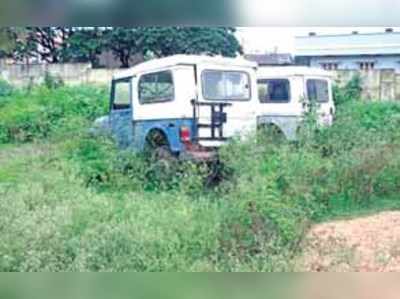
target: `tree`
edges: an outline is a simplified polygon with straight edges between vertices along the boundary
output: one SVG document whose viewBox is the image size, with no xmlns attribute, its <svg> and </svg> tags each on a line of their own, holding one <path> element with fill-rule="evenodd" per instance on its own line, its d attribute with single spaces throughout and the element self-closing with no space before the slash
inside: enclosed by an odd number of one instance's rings
<svg viewBox="0 0 400 299">
<path fill-rule="evenodd" d="M 17 38 L 17 34 L 21 32 L 21 29 L 16 28 L 12 27 L 0 27 L 0 57 L 9 56 L 11 56 L 15 50 L 16 46 Z"/>
<path fill-rule="evenodd" d="M 137 53 L 149 57 L 162 57 L 177 54 L 188 54 L 219 55 L 233 57 L 242 52 L 241 47 L 234 34 L 235 28 L 217 27 L 141 27 L 131 28 L 115 27 L 108 30 L 106 37 L 107 46 L 120 61 L 123 67 L 130 67 L 130 58 Z"/>
<path fill-rule="evenodd" d="M 235 36 L 235 29 L 227 27 L 136 27 L 130 28 L 120 27 L 25 27 L 22 34 L 11 31 L 15 44 L 12 51 L 14 58 L 21 60 L 33 57 L 49 63 L 70 62 L 90 62 L 95 66 L 99 66 L 99 55 L 105 50 L 109 50 L 121 63 L 121 67 L 129 67 L 132 59 L 136 55 L 148 57 L 162 57 L 177 54 L 219 55 L 233 57 L 242 52 L 241 47 Z"/>
<path fill-rule="evenodd" d="M 15 58 L 22 59 L 25 57 L 36 57 L 43 61 L 50 63 L 55 63 L 62 62 L 62 53 L 64 52 L 66 45 L 66 41 L 71 33 L 73 28 L 67 27 L 26 27 L 25 30 L 24 37 L 18 40 L 16 49 Z"/>
<path fill-rule="evenodd" d="M 188 54 L 219 55 L 231 57 L 235 57 L 238 53 L 242 53 L 242 49 L 234 34 L 236 29 L 228 27 L 149 27 L 144 29 L 147 41 L 145 50 L 153 54 L 157 57 L 167 56 L 177 54 Z"/>
<path fill-rule="evenodd" d="M 66 42 L 62 56 L 62 61 L 85 62 L 89 62 L 95 67 L 99 67 L 99 56 L 106 47 L 105 32 L 104 28 L 94 27 L 88 28 L 75 28 L 71 33 L 69 37 Z"/>
<path fill-rule="evenodd" d="M 130 58 L 136 54 L 142 54 L 144 50 L 145 46 L 145 36 L 143 35 L 143 31 L 141 27 L 132 28 L 118 27 L 114 27 L 106 30 L 108 31 L 105 33 L 106 47 L 107 49 L 111 50 L 115 57 L 119 59 L 121 63 L 121 67 L 126 68 L 130 66 Z"/>
<path fill-rule="evenodd" d="M 10 51 L 10 47 L 12 47 L 12 39 L 9 33 L 8 28 L 4 27 L 1 27 L 0 30 L 0 57 L 3 56 L 4 56 Z"/>
</svg>

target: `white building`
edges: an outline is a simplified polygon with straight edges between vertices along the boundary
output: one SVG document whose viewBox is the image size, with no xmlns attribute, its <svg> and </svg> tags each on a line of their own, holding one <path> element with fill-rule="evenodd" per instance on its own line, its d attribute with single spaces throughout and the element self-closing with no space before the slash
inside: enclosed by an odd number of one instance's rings
<svg viewBox="0 0 400 299">
<path fill-rule="evenodd" d="M 396 73 L 400 74 L 400 32 L 395 32 L 389 27 L 385 32 L 377 33 L 363 33 L 353 32 L 349 34 L 331 35 L 319 35 L 315 33 L 311 33 L 307 36 L 302 36 L 296 37 L 295 50 L 295 58 L 297 64 L 323 68 L 327 70 L 357 70 L 388 69 L 395 70 Z"/>
</svg>

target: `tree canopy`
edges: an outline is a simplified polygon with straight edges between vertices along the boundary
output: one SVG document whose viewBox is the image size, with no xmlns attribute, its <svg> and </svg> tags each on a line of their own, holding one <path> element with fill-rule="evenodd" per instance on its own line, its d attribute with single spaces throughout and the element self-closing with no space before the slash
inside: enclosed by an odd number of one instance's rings
<svg viewBox="0 0 400 299">
<path fill-rule="evenodd" d="M 36 57 L 49 63 L 68 62 L 91 62 L 95 67 L 99 66 L 99 55 L 105 51 L 109 51 L 120 61 L 121 67 L 130 67 L 131 59 L 134 55 L 141 55 L 146 58 L 170 56 L 176 54 L 191 54 L 218 55 L 234 57 L 243 50 L 235 36 L 235 29 L 228 27 L 102 27 L 27 27 L 22 29 L 22 33 L 9 29 L 7 34 L 12 34 L 16 41 L 12 47 L 11 53 L 14 58 L 21 60 L 27 57 Z M 0 30 L 0 44 L 2 39 L 2 35 Z"/>
<path fill-rule="evenodd" d="M 16 39 L 15 32 L 12 28 L 8 27 L 0 27 L 0 57 L 4 56 L 8 56 L 12 54 L 12 53 L 16 47 Z"/>
</svg>

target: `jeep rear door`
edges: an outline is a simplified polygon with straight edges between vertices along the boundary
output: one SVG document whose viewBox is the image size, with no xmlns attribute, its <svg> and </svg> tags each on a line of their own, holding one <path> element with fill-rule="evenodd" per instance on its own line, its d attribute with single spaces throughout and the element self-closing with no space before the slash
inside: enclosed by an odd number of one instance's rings
<svg viewBox="0 0 400 299">
<path fill-rule="evenodd" d="M 205 146 L 214 146 L 218 145 L 226 139 L 238 135 L 242 135 L 255 128 L 256 121 L 255 110 L 256 101 L 253 99 L 257 97 L 255 69 L 242 67 L 232 68 L 228 67 L 202 66 L 197 68 L 198 84 L 198 101 L 200 105 L 197 108 L 197 119 L 200 124 L 210 124 L 213 122 L 212 115 L 213 108 L 217 111 L 214 115 L 218 121 L 224 121 L 222 128 L 222 138 L 213 138 L 211 129 L 206 127 L 200 127 L 198 131 L 199 143 Z M 223 113 L 218 115 L 222 107 Z"/>
<path fill-rule="evenodd" d="M 335 109 L 333 101 L 331 81 L 327 78 L 319 77 L 306 77 L 305 84 L 305 88 L 307 96 L 308 101 L 317 105 L 317 113 L 319 117 L 318 119 L 320 123 L 324 125 L 331 125 L 334 117 Z"/>
</svg>

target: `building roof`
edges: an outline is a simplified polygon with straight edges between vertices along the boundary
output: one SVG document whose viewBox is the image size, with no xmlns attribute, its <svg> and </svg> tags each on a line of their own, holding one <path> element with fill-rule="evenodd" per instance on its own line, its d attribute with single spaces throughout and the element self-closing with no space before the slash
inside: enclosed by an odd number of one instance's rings
<svg viewBox="0 0 400 299">
<path fill-rule="evenodd" d="M 292 55 L 288 53 L 272 53 L 268 54 L 248 54 L 244 55 L 244 58 L 251 61 L 256 62 L 259 66 L 268 65 L 272 66 L 275 65 L 291 65 L 294 63 Z"/>
<path fill-rule="evenodd" d="M 274 78 L 293 76 L 306 76 L 329 77 L 333 77 L 332 73 L 322 69 L 318 68 L 309 67 L 301 66 L 282 66 L 280 67 L 262 67 L 258 68 L 257 75 L 258 78 L 269 78 L 276 77 Z"/>
<path fill-rule="evenodd" d="M 163 58 L 150 60 L 137 65 L 131 68 L 121 71 L 114 75 L 114 79 L 124 78 L 133 76 L 139 73 L 146 71 L 153 71 L 178 65 L 199 65 L 203 64 L 208 65 L 216 65 L 234 67 L 244 67 L 257 68 L 257 63 L 249 61 L 242 58 L 228 58 L 217 56 L 213 57 L 209 56 L 185 55 L 175 55 Z"/>
<path fill-rule="evenodd" d="M 296 37 L 296 56 L 338 56 L 361 55 L 400 55 L 400 32 L 365 33 L 365 34 L 355 32 L 351 34 L 329 35 L 312 35 L 300 37 Z"/>
</svg>

